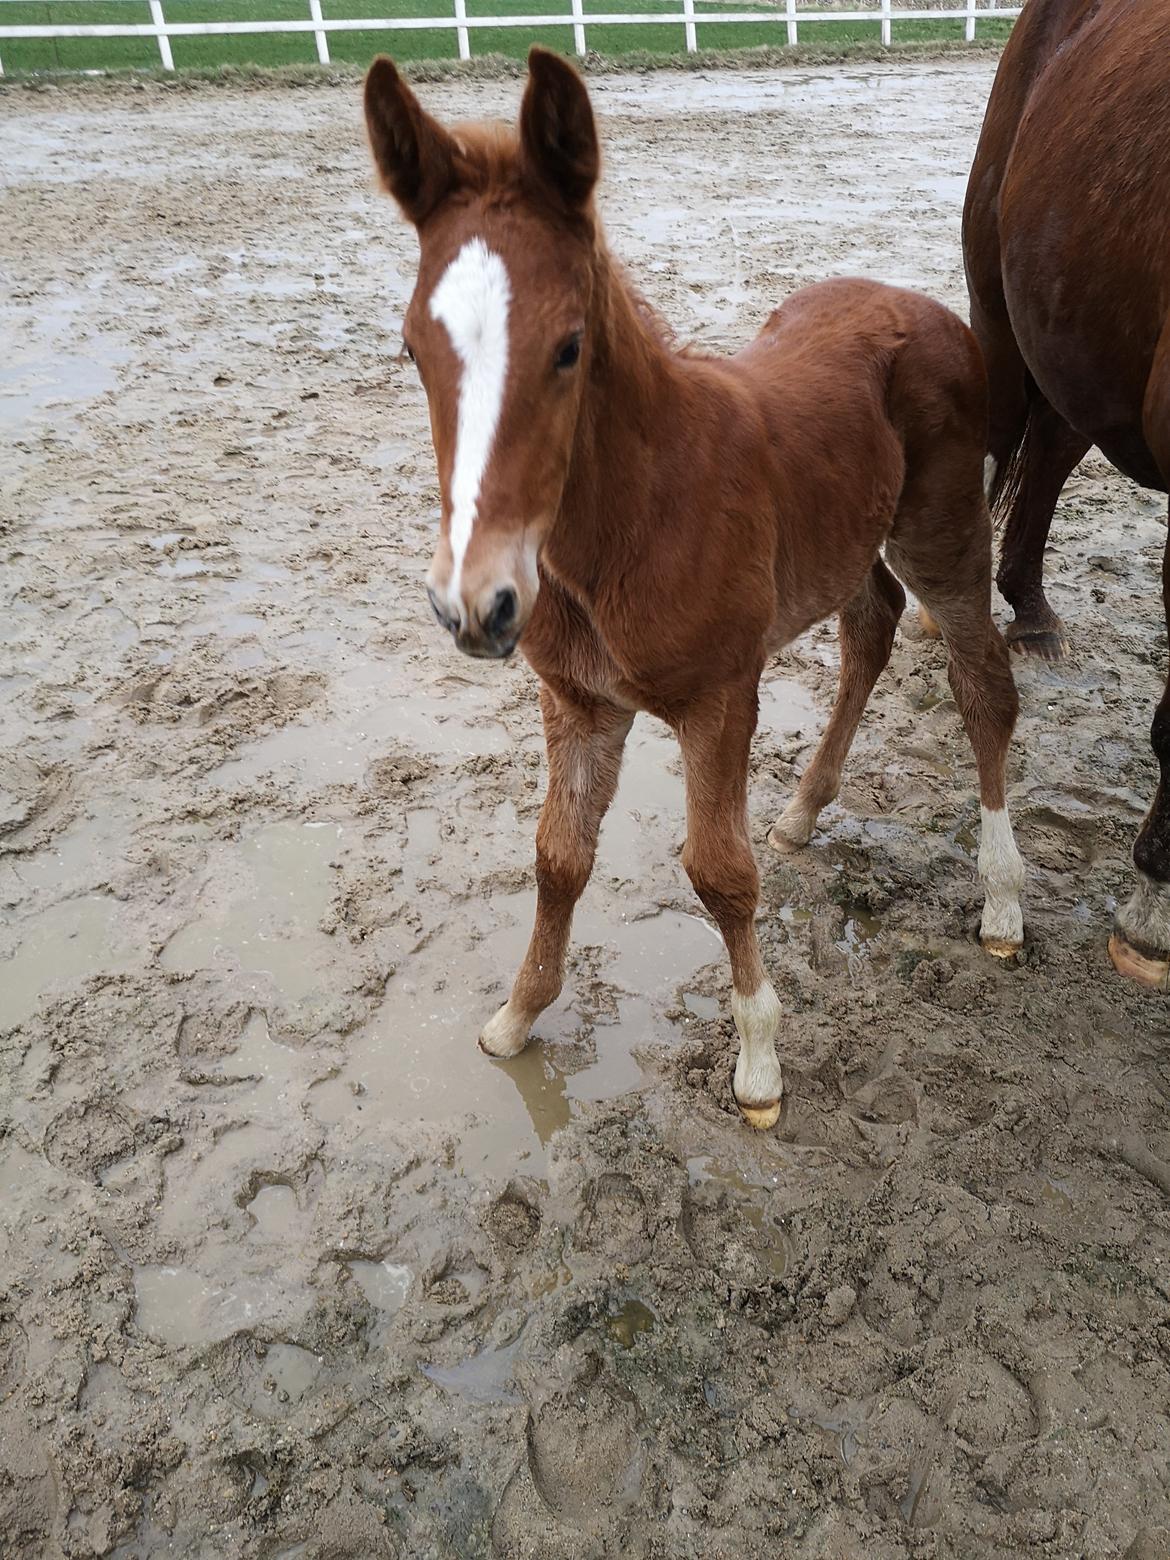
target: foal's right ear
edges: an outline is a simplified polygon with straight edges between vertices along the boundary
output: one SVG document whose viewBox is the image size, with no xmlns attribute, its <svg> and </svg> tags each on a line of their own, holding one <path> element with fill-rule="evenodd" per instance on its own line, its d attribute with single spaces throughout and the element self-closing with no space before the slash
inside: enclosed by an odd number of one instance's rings
<svg viewBox="0 0 1170 1560">
<path fill-rule="evenodd" d="M 520 138 L 526 171 L 538 184 L 551 191 L 568 207 L 580 209 L 587 205 L 600 173 L 600 153 L 594 117 L 585 83 L 575 69 L 562 56 L 538 46 L 531 47 L 528 58 L 529 76 L 520 111 Z"/>
<path fill-rule="evenodd" d="M 456 184 L 456 144 L 453 137 L 423 109 L 389 57 L 379 56 L 372 64 L 365 80 L 364 103 L 367 131 L 374 160 L 383 185 L 397 201 L 407 218 L 417 226 L 428 216 Z"/>
</svg>

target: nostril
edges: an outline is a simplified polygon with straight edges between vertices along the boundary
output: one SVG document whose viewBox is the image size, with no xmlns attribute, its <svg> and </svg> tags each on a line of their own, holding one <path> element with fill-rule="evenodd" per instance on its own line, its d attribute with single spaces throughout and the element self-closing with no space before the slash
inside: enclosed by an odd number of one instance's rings
<svg viewBox="0 0 1170 1560">
<path fill-rule="evenodd" d="M 484 632 L 489 638 L 498 639 L 512 626 L 516 615 L 517 601 L 515 590 L 505 586 L 497 592 L 489 612 L 484 621 Z"/>
</svg>

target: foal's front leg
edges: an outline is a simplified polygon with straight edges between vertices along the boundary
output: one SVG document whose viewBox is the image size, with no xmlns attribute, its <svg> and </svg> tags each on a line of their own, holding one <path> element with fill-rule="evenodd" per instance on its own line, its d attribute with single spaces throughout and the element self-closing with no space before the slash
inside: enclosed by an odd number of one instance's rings
<svg viewBox="0 0 1170 1560">
<path fill-rule="evenodd" d="M 560 994 L 573 911 L 592 871 L 600 824 L 616 790 L 624 745 L 634 714 L 603 701 L 576 699 L 543 683 L 540 693 L 548 759 L 548 789 L 537 831 L 537 907 L 532 939 L 508 1000 L 485 1027 L 479 1039 L 480 1048 L 494 1057 L 510 1057 L 523 1049 L 534 1021 Z"/>
<path fill-rule="evenodd" d="M 757 719 L 757 683 L 753 683 L 724 691 L 688 715 L 678 727 L 686 778 L 688 832 L 683 860 L 696 892 L 721 929 L 729 953 L 733 981 L 732 1010 L 741 1045 L 732 1088 L 746 1123 L 757 1129 L 768 1129 L 778 1120 L 783 1084 L 774 1046 L 782 1017 L 779 1001 L 762 965 L 754 923 L 760 881 L 748 831 L 746 797 L 750 746 Z"/>
</svg>

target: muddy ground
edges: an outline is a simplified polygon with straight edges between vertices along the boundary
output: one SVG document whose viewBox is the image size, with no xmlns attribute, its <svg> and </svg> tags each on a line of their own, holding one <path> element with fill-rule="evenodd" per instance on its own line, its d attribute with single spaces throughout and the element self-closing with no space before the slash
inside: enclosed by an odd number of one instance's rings
<svg viewBox="0 0 1170 1560">
<path fill-rule="evenodd" d="M 493 1065 L 473 1047 L 526 942 L 543 754 L 530 672 L 462 660 L 431 624 L 421 588 L 438 502 L 420 387 L 396 353 L 415 246 L 369 179 L 355 85 L 318 90 L 21 92 L 0 97 L 3 265 L 0 848 L 0 1549 L 4 1556 L 378 1557 L 1163 1556 L 1170 1553 L 1170 1063 L 1165 1006 L 1114 978 L 1103 948 L 1154 772 L 1145 737 L 1167 650 L 1156 596 L 1164 508 L 1092 460 L 1069 483 L 1049 573 L 1076 649 L 1063 667 L 1019 666 L 1023 711 L 1010 794 L 1029 867 L 1027 955 L 1004 968 L 975 946 L 974 777 L 938 649 L 907 620 L 856 745 L 843 794 L 808 850 L 782 861 L 763 840 L 809 753 L 834 687 L 835 633 L 815 631 L 769 669 L 751 791 L 766 956 L 788 1012 L 780 1048 L 789 1090 L 779 1128 L 756 1137 L 739 1124 L 729 1088 L 734 1046 L 723 952 L 680 871 L 681 777 L 665 730 L 639 727 L 578 926 L 569 984 L 525 1056 Z M 608 156 L 604 208 L 613 244 L 683 336 L 730 349 L 797 284 L 857 270 L 921 286 L 963 308 L 958 212 L 993 65 L 980 61 L 797 73 L 614 77 L 595 85 Z M 426 90 L 442 114 L 513 112 L 518 85 L 459 82 Z"/>
</svg>

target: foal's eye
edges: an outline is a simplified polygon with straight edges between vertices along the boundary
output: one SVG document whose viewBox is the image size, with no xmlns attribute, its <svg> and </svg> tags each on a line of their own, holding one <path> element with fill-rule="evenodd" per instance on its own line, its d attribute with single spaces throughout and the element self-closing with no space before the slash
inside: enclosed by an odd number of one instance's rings
<svg viewBox="0 0 1170 1560">
<path fill-rule="evenodd" d="M 579 332 L 574 334 L 565 341 L 558 350 L 554 360 L 554 365 L 557 370 L 564 371 L 573 368 L 579 360 L 581 348 L 581 336 Z"/>
</svg>

